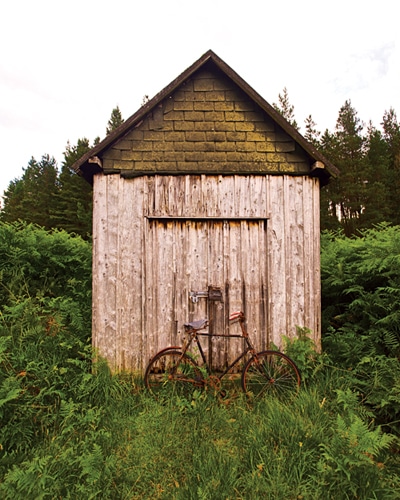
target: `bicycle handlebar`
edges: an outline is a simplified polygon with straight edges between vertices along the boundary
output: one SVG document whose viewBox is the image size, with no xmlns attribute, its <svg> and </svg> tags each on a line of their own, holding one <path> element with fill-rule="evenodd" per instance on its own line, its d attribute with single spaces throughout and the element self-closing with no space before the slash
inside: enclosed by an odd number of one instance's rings
<svg viewBox="0 0 400 500">
<path fill-rule="evenodd" d="M 229 317 L 229 321 L 242 320 L 245 318 L 244 313 L 241 311 L 237 311 L 232 313 L 231 314 Z"/>
</svg>

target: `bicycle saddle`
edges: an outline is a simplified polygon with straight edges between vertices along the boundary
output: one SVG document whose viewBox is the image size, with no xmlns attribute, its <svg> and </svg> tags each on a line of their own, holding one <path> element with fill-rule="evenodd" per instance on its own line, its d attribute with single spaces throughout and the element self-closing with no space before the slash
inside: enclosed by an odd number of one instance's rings
<svg viewBox="0 0 400 500">
<path fill-rule="evenodd" d="M 196 330 L 200 330 L 204 328 L 208 325 L 208 319 L 200 319 L 202 320 L 197 320 L 192 322 L 186 323 L 184 325 L 185 328 L 190 329 Z"/>
</svg>

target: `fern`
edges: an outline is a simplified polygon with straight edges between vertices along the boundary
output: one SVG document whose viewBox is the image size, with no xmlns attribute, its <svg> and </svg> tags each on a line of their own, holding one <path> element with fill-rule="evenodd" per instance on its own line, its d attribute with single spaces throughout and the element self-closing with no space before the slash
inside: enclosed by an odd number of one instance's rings
<svg viewBox="0 0 400 500">
<path fill-rule="evenodd" d="M 3 493 L 7 499 L 17 498 L 40 499 L 47 499 L 52 498 L 47 491 L 51 490 L 51 486 L 55 479 L 51 471 L 54 460 L 52 456 L 45 456 L 43 457 L 35 457 L 31 461 L 22 463 L 20 466 L 15 466 L 5 475 L 2 487 Z"/>
<path fill-rule="evenodd" d="M 383 354 L 396 357 L 400 354 L 400 228 L 382 225 L 379 229 L 364 231 L 359 238 L 347 238 L 340 236 L 335 239 L 323 238 L 323 251 L 321 256 L 322 272 L 323 313 L 324 329 L 327 333 L 331 327 L 340 332 L 355 331 L 359 334 L 371 337 L 368 342 L 368 352 L 365 348 L 360 355 Z"/>
</svg>

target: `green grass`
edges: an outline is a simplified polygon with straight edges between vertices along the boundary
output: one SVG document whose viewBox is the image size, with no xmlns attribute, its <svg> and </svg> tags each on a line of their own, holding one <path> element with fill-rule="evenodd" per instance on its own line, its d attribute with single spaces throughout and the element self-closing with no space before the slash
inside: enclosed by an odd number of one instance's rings
<svg viewBox="0 0 400 500">
<path fill-rule="evenodd" d="M 141 388 L 140 382 L 120 377 L 112 377 L 103 365 L 102 372 L 91 379 L 93 397 L 91 403 L 64 400 L 60 406 L 58 420 L 32 448 L 23 451 L 3 449 L 0 492 L 2 498 L 19 499 L 85 498 L 118 499 L 306 499 L 392 499 L 400 496 L 400 482 L 397 476 L 400 461 L 393 451 L 396 447 L 396 438 L 383 432 L 360 415 L 352 391 L 320 393 L 317 386 L 301 390 L 298 395 L 282 402 L 269 397 L 251 406 L 243 395 L 230 400 L 221 400 L 208 393 L 196 393 L 191 400 L 176 398 L 156 401 Z M 102 404 L 96 405 L 96 397 Z"/>
</svg>

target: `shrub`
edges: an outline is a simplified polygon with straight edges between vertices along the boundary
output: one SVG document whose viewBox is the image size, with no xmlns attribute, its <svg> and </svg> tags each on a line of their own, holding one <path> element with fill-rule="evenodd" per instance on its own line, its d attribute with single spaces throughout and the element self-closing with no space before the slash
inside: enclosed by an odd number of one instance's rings
<svg viewBox="0 0 400 500">
<path fill-rule="evenodd" d="M 382 225 L 377 228 L 363 231 L 358 238 L 348 238 L 340 234 L 324 233 L 322 237 L 322 251 L 321 260 L 323 327 L 325 347 L 329 346 L 333 336 L 344 336 L 348 339 L 347 344 L 351 349 L 347 351 L 346 356 L 349 363 L 356 362 L 363 356 L 384 354 L 398 358 L 400 350 L 400 228 Z M 336 344 L 334 351 L 341 357 L 341 351 Z"/>
<path fill-rule="evenodd" d="M 50 232 L 31 224 L 20 223 L 0 223 L 0 312 L 7 305 L 16 305 L 21 297 L 34 297 L 60 299 L 70 299 L 69 307 L 78 310 L 81 316 L 90 321 L 91 313 L 91 245 L 80 238 L 58 230 Z"/>
</svg>

